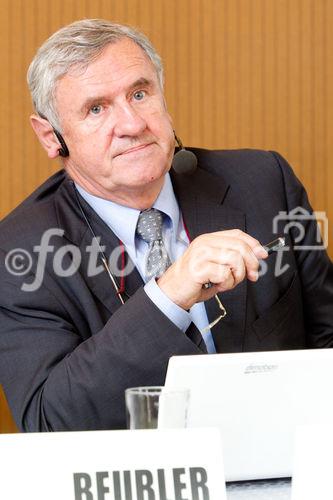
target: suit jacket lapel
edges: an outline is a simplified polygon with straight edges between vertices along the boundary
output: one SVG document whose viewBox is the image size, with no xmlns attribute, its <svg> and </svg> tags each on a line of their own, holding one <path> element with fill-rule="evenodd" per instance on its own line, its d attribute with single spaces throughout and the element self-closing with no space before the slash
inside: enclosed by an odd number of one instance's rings
<svg viewBox="0 0 333 500">
<path fill-rule="evenodd" d="M 245 214 L 230 204 L 228 200 L 228 193 L 231 188 L 225 183 L 223 179 L 212 175 L 202 169 L 198 169 L 191 175 L 185 175 L 172 173 L 172 178 L 175 191 L 182 213 L 185 224 L 192 240 L 200 234 L 238 228 L 242 230 L 246 229 Z M 233 290 L 219 294 L 219 298 L 227 310 L 227 315 L 212 330 L 214 341 L 218 352 L 234 352 L 242 350 L 245 330 L 247 284 L 245 280 Z M 205 303 L 208 318 L 210 323 L 221 314 L 216 300 L 213 298 Z"/>
<path fill-rule="evenodd" d="M 93 236 L 89 228 L 85 222 L 77 202 L 73 183 L 68 177 L 64 182 L 59 191 L 56 201 L 56 207 L 59 223 L 59 227 L 65 230 L 64 236 L 71 242 L 79 247 L 81 254 L 81 268 L 86 279 L 88 286 L 96 296 L 112 313 L 122 305 L 111 282 L 111 280 L 102 263 L 100 253 L 96 262 L 96 266 L 89 267 L 89 258 L 93 264 L 93 260 L 89 249 L 92 244 Z M 120 272 L 123 267 L 121 260 L 120 242 L 116 236 L 83 198 L 78 194 L 80 202 L 90 224 L 100 243 L 109 262 L 109 266 L 112 274 L 116 276 L 117 282 L 120 283 Z M 128 266 L 132 271 L 125 276 L 125 291 L 130 297 L 143 283 L 140 275 L 125 251 L 125 268 Z M 97 270 L 93 271 L 92 267 Z"/>
</svg>

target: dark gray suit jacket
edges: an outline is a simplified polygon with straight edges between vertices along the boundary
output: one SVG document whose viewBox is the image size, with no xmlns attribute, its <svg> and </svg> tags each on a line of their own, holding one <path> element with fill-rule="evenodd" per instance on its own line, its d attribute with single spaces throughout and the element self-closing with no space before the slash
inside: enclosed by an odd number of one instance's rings
<svg viewBox="0 0 333 500">
<path fill-rule="evenodd" d="M 173 355 L 203 354 L 201 339 L 193 324 L 185 335 L 152 303 L 143 290 L 141 278 L 136 270 L 125 278 L 125 287 L 130 299 L 121 307 L 105 270 L 93 278 L 87 275 L 88 255 L 85 248 L 91 244 L 91 234 L 85 223 L 75 200 L 72 181 L 61 170 L 47 181 L 1 223 L 0 242 L 1 255 L 0 334 L 0 381 L 3 385 L 15 419 L 20 428 L 27 431 L 97 429 L 122 428 L 125 424 L 124 393 L 125 387 L 163 384 L 169 357 Z M 292 251 L 297 230 L 290 228 L 286 237 L 290 250 L 283 253 L 282 265 L 286 270 L 275 277 L 276 254 L 269 257 L 267 272 L 255 284 L 245 281 L 233 290 L 220 296 L 229 314 L 212 330 L 217 352 L 228 352 L 327 347 L 333 346 L 333 267 L 325 251 L 315 250 Z M 172 182 L 186 224 L 192 239 L 202 233 L 235 228 L 245 231 L 265 243 L 275 238 L 272 221 L 279 211 L 289 211 L 299 206 L 310 210 L 305 191 L 285 161 L 275 153 L 248 150 L 234 151 L 217 151 L 193 150 L 198 158 L 199 169 L 191 176 L 172 174 Z M 59 277 L 54 272 L 54 254 L 68 243 L 80 249 L 82 259 L 77 273 L 67 277 Z M 36 246 L 40 244 L 43 233 L 50 228 L 61 228 L 65 234 L 51 237 L 41 286 L 34 292 L 22 291 L 22 284 L 35 281 L 38 254 Z M 119 243 L 116 237 L 90 207 L 81 199 L 85 211 L 108 256 Z M 21 277 L 8 272 L 8 252 L 21 247 L 33 257 L 29 272 Z M 317 224 L 310 218 L 302 221 L 305 231 L 303 243 L 314 244 Z M 213 298 L 206 304 L 209 320 L 215 319 L 219 312 Z M 62 262 L 63 268 L 75 263 L 68 252 Z"/>
</svg>

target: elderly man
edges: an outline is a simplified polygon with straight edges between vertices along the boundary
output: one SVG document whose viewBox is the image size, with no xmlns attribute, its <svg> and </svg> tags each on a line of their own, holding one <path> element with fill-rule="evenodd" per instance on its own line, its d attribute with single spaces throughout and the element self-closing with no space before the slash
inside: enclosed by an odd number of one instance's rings
<svg viewBox="0 0 333 500">
<path fill-rule="evenodd" d="M 292 250 L 298 233 L 289 222 L 285 249 L 270 256 L 262 245 L 276 238 L 273 221 L 295 209 L 302 210 L 303 245 L 314 247 L 317 240 L 317 228 L 303 188 L 286 163 L 278 154 L 258 151 L 211 152 L 194 148 L 195 162 L 177 173 L 171 168 L 175 151 L 175 136 L 164 98 L 161 60 L 142 33 L 102 20 L 84 20 L 65 27 L 50 37 L 38 51 L 29 69 L 28 79 L 36 112 L 31 118 L 32 126 L 50 159 L 62 157 L 63 169 L 50 178 L 1 223 L 1 380 L 17 424 L 26 431 L 122 428 L 125 424 L 124 389 L 131 386 L 163 384 L 168 360 L 173 355 L 333 346 L 332 265 L 325 251 L 319 248 Z"/>
</svg>

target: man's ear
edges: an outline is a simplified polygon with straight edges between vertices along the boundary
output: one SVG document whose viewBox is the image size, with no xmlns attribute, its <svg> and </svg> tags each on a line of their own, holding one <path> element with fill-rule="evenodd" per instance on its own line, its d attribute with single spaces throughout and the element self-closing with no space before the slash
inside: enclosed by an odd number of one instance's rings
<svg viewBox="0 0 333 500">
<path fill-rule="evenodd" d="M 38 138 L 41 144 L 46 151 L 49 158 L 53 159 L 59 156 L 59 151 L 61 146 L 55 136 L 53 128 L 49 122 L 45 119 L 35 114 L 30 117 L 30 122 L 32 127 Z"/>
</svg>

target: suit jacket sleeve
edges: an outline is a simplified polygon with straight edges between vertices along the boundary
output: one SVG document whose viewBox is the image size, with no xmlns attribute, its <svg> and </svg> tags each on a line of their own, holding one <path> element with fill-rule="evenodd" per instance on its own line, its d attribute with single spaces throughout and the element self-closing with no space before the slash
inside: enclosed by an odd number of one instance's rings
<svg viewBox="0 0 333 500">
<path fill-rule="evenodd" d="M 0 319 L 1 324 L 0 343 L 1 355 L 0 380 L 4 387 L 12 411 L 17 424 L 23 431 L 78 430 L 122 428 L 125 422 L 124 391 L 127 387 L 145 385 L 163 385 L 168 361 L 171 355 L 202 353 L 196 345 L 167 318 L 148 298 L 142 287 L 121 307 L 113 314 L 102 329 L 84 341 L 79 328 L 68 314 L 66 306 L 69 297 L 54 294 L 45 284 L 37 291 L 32 293 L 21 291 L 19 279 L 15 280 L 2 268 L 2 277 Z"/>
</svg>

